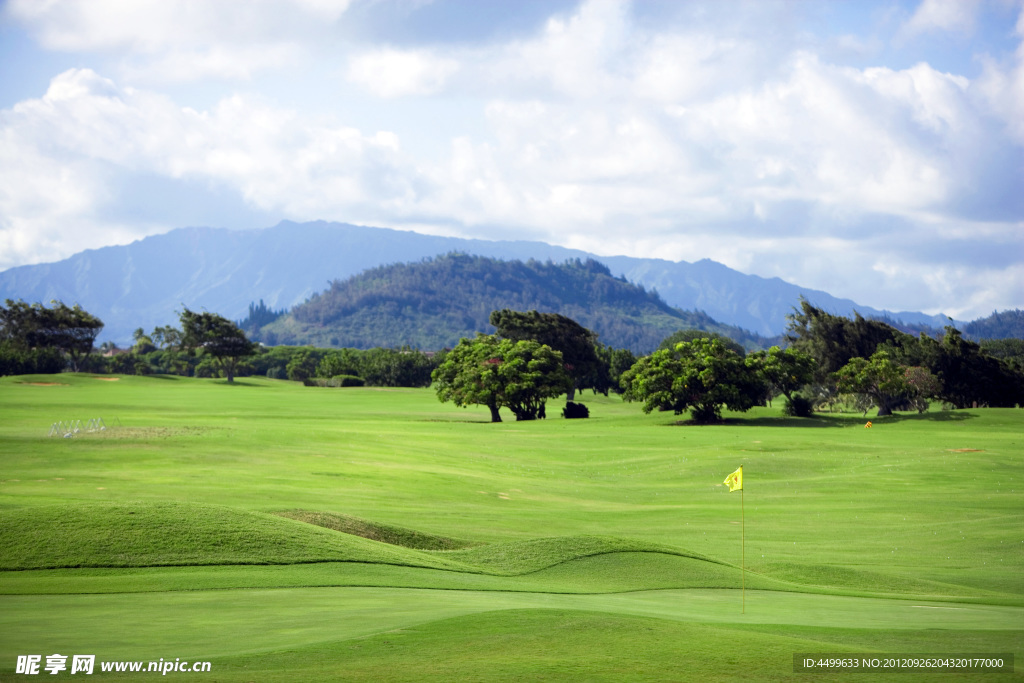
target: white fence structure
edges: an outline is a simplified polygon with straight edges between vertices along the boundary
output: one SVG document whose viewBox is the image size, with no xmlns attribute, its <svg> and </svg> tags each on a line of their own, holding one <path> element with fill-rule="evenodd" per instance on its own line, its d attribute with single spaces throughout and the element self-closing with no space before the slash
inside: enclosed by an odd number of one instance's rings
<svg viewBox="0 0 1024 683">
<path fill-rule="evenodd" d="M 89 433 L 103 431 L 107 429 L 104 419 L 101 417 L 85 420 L 72 420 L 55 422 L 51 425 L 48 436 L 53 437 L 71 438 L 81 433 Z"/>
</svg>

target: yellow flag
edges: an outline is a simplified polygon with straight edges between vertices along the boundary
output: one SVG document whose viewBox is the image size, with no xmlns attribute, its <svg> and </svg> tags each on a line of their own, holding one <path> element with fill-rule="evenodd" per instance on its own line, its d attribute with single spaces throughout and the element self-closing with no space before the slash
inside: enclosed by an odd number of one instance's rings
<svg viewBox="0 0 1024 683">
<path fill-rule="evenodd" d="M 742 465 L 736 471 L 732 473 L 725 479 L 724 483 L 729 486 L 729 491 L 742 490 L 743 478 Z"/>
</svg>

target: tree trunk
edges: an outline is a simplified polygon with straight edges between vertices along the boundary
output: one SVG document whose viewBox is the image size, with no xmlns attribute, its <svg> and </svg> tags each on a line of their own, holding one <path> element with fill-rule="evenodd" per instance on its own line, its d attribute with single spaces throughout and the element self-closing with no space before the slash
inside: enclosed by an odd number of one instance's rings
<svg viewBox="0 0 1024 683">
<path fill-rule="evenodd" d="M 494 423 L 498 422 L 502 422 L 498 406 L 494 404 L 488 404 L 488 408 L 490 409 L 491 417 L 491 422 Z"/>
</svg>

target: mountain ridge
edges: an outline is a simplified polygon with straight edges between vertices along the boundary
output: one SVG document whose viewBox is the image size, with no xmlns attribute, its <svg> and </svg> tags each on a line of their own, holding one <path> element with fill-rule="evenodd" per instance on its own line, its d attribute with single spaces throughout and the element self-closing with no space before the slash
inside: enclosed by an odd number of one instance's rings
<svg viewBox="0 0 1024 683">
<path fill-rule="evenodd" d="M 888 316 L 906 323 L 941 327 L 949 321 L 945 316 L 879 310 L 782 280 L 741 273 L 708 258 L 693 262 L 599 255 L 540 242 L 520 240 L 494 241 L 425 235 L 420 233 L 320 221 L 301 223 L 283 221 L 274 226 L 247 230 L 197 227 L 181 228 L 123 245 L 86 250 L 59 262 L 16 267 L 0 272 L 0 297 L 44 302 L 54 299 L 80 304 L 107 324 L 100 338 L 126 343 L 133 329 L 174 323 L 181 306 L 214 311 L 233 319 L 243 318 L 250 303 L 263 299 L 272 309 L 291 308 L 322 290 L 324 286 L 376 266 L 415 261 L 455 251 L 505 260 L 549 260 L 592 259 L 608 266 L 614 275 L 655 290 L 672 308 L 701 311 L 717 321 L 766 336 L 776 336 L 785 330 L 786 318 L 803 296 L 816 306 L 838 315 Z"/>
</svg>

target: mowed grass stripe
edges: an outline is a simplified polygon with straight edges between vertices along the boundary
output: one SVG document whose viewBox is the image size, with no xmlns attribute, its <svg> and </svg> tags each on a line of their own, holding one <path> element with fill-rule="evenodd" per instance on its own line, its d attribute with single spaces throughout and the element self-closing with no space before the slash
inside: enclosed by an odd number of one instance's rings
<svg viewBox="0 0 1024 683">
<path fill-rule="evenodd" d="M 301 680 L 392 681 L 603 681 L 614 683 L 625 681 L 809 681 L 808 674 L 791 671 L 794 652 L 945 652 L 952 646 L 979 652 L 988 649 L 1006 652 L 1022 649 L 1018 632 L 813 628 L 689 623 L 644 617 L 569 610 L 518 609 L 467 615 L 384 633 L 354 641 L 342 641 L 271 653 L 215 659 L 219 681 L 248 681 L 259 671 L 259 680 L 270 683 Z M 927 681 L 964 680 L 961 674 L 944 675 L 903 673 L 889 679 L 867 674 L 869 680 Z M 845 671 L 837 674 L 812 673 L 813 681 L 858 681 Z M 1021 676 L 971 674 L 971 681 L 1019 680 Z M 844 642 L 856 638 L 863 644 L 851 646 Z"/>
<path fill-rule="evenodd" d="M 856 628 L 974 630 L 1019 630 L 1024 608 L 986 605 L 962 605 L 952 609 L 948 603 L 940 603 L 751 591 L 747 593 L 748 613 L 740 615 L 740 591 L 704 589 L 647 591 L 620 594 L 578 595 L 382 588 L 298 588 L 288 589 L 118 595 L 0 596 L 0 623 L 6 635 L 0 647 L 0 657 L 32 651 L 33 643 L 45 642 L 56 650 L 85 651 L 101 642 L 107 647 L 103 655 L 132 657 L 159 642 L 161 650 L 199 658 L 266 651 L 355 638 L 468 614 L 516 609 L 571 609 L 699 623 L 731 623 Z M 56 609 L 62 615 L 59 624 L 47 617 Z M 253 614 L 274 614 L 273 621 L 253 618 Z"/>
</svg>

